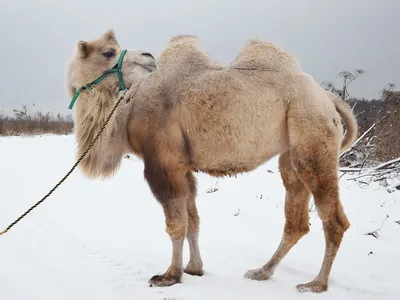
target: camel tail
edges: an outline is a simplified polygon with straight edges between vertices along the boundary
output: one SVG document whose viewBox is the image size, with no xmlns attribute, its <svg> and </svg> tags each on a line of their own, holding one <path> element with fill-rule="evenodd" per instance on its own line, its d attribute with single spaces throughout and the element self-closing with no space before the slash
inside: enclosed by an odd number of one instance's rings
<svg viewBox="0 0 400 300">
<path fill-rule="evenodd" d="M 341 99 L 336 96 L 333 93 L 330 97 L 334 103 L 337 111 L 340 115 L 343 120 L 346 127 L 346 134 L 342 142 L 341 151 L 347 150 L 353 144 L 357 137 L 358 131 L 358 127 L 356 118 L 352 111 L 350 106 L 345 102 Z"/>
</svg>

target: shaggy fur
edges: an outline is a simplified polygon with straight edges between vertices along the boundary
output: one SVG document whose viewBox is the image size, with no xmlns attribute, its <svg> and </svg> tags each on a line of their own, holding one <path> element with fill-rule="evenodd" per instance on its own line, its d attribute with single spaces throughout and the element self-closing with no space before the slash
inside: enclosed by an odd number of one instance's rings
<svg viewBox="0 0 400 300">
<path fill-rule="evenodd" d="M 89 153 L 89 158 L 83 169 L 94 177 L 111 174 L 107 170 L 116 170 L 124 152 L 132 152 L 144 160 L 144 175 L 153 193 L 164 209 L 167 231 L 171 238 L 173 249 L 171 265 L 163 275 L 152 276 L 150 285 L 167 286 L 180 282 L 183 271 L 196 275 L 203 275 L 203 265 L 198 244 L 199 218 L 195 204 L 196 186 L 194 171 L 201 171 L 214 176 L 229 176 L 253 170 L 274 156 L 280 154 L 279 164 L 283 182 L 286 189 L 285 212 L 286 222 L 281 243 L 270 260 L 261 268 L 248 271 L 245 277 L 256 280 L 265 280 L 271 277 L 279 263 L 300 238 L 309 231 L 308 218 L 308 203 L 312 193 L 324 228 L 326 243 L 325 255 L 320 272 L 312 282 L 297 286 L 300 291 L 321 292 L 327 290 L 330 271 L 344 233 L 349 224 L 339 199 L 338 184 L 338 158 L 340 151 L 350 147 L 357 134 L 357 124 L 349 106 L 331 93 L 324 91 L 309 75 L 304 73 L 294 57 L 272 44 L 257 40 L 249 41 L 229 66 L 220 66 L 202 48 L 196 36 L 182 36 L 173 37 L 157 60 L 157 70 L 140 82 L 139 87 L 133 87 L 128 94 L 135 93 L 110 126 L 110 131 L 118 127 L 118 139 L 112 139 L 112 135 L 107 135 L 101 139 L 100 145 Z M 110 106 L 82 102 L 77 108 L 78 114 L 86 114 L 93 117 L 76 123 L 78 133 L 85 132 L 92 136 L 104 120 L 93 114 L 97 109 L 101 116 L 109 112 Z M 186 236 L 190 247 L 190 261 L 184 270 L 182 260 L 183 244 Z M 98 92 L 101 102 L 113 102 L 106 87 Z M 347 132 L 343 141 L 342 119 L 346 126 Z"/>
<path fill-rule="evenodd" d="M 110 69 L 115 66 L 122 51 L 118 43 L 113 30 L 109 30 L 98 39 L 90 41 L 80 41 L 77 45 L 77 51 L 67 67 L 67 88 L 70 100 L 78 89 L 91 82 Z M 86 90 L 81 93 L 75 105 L 75 132 L 78 144 L 77 156 L 81 156 L 101 127 L 104 123 L 110 111 L 118 99 L 119 81 L 115 72 L 93 88 L 93 92 Z M 130 149 L 126 134 L 126 123 L 118 120 L 126 120 L 128 115 L 129 111 L 121 109 L 116 111 L 102 135 L 102 139 L 98 140 L 80 165 L 85 175 L 91 178 L 106 178 L 112 176 L 118 168 L 123 154 Z M 122 69 L 123 77 L 127 89 L 134 83 L 138 83 L 140 79 L 149 75 L 156 67 L 155 60 L 149 53 L 137 51 L 127 51 L 124 57 Z M 112 57 L 104 57 L 105 52 L 115 53 Z"/>
</svg>

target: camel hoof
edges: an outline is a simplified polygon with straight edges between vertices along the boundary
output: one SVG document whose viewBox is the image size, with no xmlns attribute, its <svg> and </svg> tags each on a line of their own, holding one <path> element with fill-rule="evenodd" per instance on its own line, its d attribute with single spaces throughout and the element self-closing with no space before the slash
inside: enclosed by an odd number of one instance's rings
<svg viewBox="0 0 400 300">
<path fill-rule="evenodd" d="M 245 277 L 246 278 L 248 279 L 261 281 L 269 279 L 273 274 L 271 273 L 266 272 L 262 269 L 254 269 L 252 270 L 248 270 L 250 271 L 246 272 Z"/>
<path fill-rule="evenodd" d="M 202 269 L 198 270 L 190 268 L 191 267 L 186 267 L 184 271 L 187 274 L 194 276 L 203 276 L 204 273 Z"/>
<path fill-rule="evenodd" d="M 151 287 L 164 287 L 171 286 L 178 283 L 182 283 L 181 282 L 180 278 L 172 276 L 169 276 L 167 272 L 166 274 L 162 275 L 156 275 L 152 277 L 149 281 L 150 288 Z"/>
<path fill-rule="evenodd" d="M 202 267 L 203 269 L 203 264 L 201 260 L 192 260 L 190 261 L 189 261 L 184 271 L 186 273 L 190 275 L 197 276 L 203 276 L 204 273 L 203 272 Z"/>
<path fill-rule="evenodd" d="M 300 284 L 296 286 L 297 290 L 302 293 L 306 292 L 321 293 L 327 291 L 328 287 L 328 285 L 315 281 L 310 282 L 305 284 Z"/>
</svg>

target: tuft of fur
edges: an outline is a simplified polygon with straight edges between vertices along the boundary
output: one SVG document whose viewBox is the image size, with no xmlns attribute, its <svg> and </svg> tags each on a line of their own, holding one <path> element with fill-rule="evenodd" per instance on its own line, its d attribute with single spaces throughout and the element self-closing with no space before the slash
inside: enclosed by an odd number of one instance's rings
<svg viewBox="0 0 400 300">
<path fill-rule="evenodd" d="M 121 107 L 114 114 L 105 128 L 101 136 L 93 146 L 88 154 L 80 163 L 80 167 L 84 174 L 89 178 L 99 178 L 104 179 L 112 177 L 119 168 L 121 160 L 124 154 L 128 149 L 126 138 L 127 126 L 127 114 L 125 110 L 128 106 L 120 103 Z M 84 93 L 76 104 L 76 126 L 75 133 L 78 148 L 77 157 L 81 156 L 83 152 L 87 149 L 93 138 L 97 135 L 117 100 L 117 96 L 115 94 L 103 89 L 97 89 L 95 96 L 88 93 Z"/>
</svg>

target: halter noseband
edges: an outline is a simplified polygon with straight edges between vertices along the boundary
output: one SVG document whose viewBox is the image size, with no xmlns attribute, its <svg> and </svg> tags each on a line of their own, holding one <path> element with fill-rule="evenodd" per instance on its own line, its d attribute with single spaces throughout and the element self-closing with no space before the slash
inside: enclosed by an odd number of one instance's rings
<svg viewBox="0 0 400 300">
<path fill-rule="evenodd" d="M 90 83 L 78 89 L 73 97 L 69 106 L 69 109 L 72 109 L 77 99 L 83 90 L 88 89 L 86 90 L 92 91 L 92 86 L 97 84 L 101 82 L 103 80 L 110 74 L 114 73 L 118 73 L 118 75 L 120 90 L 121 91 L 126 89 L 123 79 L 122 71 L 121 70 L 122 66 L 122 62 L 127 50 L 123 50 L 120 55 L 118 62 L 113 68 L 107 71 L 102 75 Z"/>
</svg>

